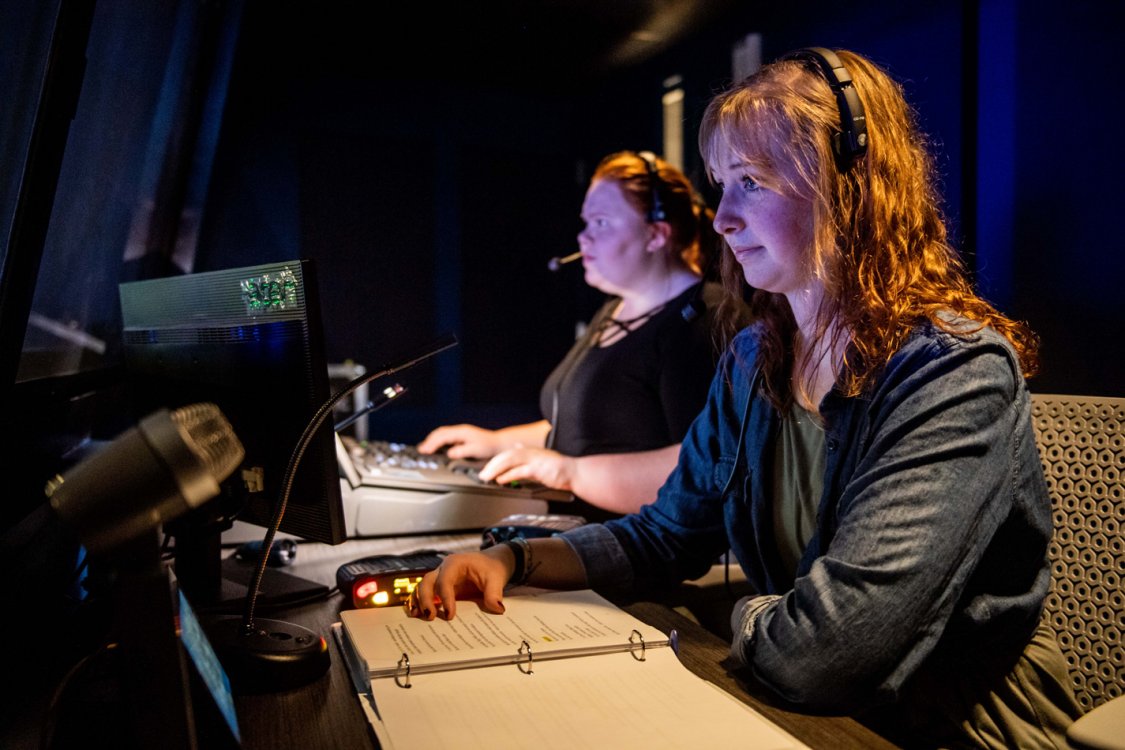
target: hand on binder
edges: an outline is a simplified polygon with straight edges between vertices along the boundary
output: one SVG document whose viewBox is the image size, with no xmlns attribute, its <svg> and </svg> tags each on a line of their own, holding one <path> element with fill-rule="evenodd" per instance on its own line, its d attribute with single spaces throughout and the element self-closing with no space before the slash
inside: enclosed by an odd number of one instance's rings
<svg viewBox="0 0 1125 750">
<path fill-rule="evenodd" d="M 408 606 L 408 613 L 424 620 L 440 619 L 451 620 L 456 616 L 458 600 L 476 599 L 484 611 L 496 614 L 504 612 L 504 592 L 507 587 L 529 585 L 566 590 L 588 588 L 585 572 L 581 562 L 568 544 L 559 537 L 530 539 L 514 538 L 478 552 L 458 553 L 447 556 L 438 568 L 426 574 L 415 588 Z"/>
</svg>

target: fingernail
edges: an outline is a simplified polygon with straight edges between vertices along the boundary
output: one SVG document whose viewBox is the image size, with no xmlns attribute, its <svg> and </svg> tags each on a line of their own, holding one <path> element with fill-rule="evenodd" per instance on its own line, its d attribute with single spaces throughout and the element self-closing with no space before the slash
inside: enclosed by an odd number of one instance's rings
<svg viewBox="0 0 1125 750">
<path fill-rule="evenodd" d="M 431 613 L 430 609 L 426 608 L 423 612 L 424 616 L 427 618 L 431 617 Z"/>
</svg>

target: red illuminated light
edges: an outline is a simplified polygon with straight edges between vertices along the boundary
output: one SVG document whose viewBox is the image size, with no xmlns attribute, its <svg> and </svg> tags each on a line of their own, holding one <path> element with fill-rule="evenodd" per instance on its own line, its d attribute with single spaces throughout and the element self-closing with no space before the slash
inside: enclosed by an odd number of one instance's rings
<svg viewBox="0 0 1125 750">
<path fill-rule="evenodd" d="M 374 594 L 378 589 L 377 581 L 373 580 L 368 580 L 360 583 L 356 586 L 353 592 L 353 596 L 357 599 L 366 599 Z"/>
</svg>

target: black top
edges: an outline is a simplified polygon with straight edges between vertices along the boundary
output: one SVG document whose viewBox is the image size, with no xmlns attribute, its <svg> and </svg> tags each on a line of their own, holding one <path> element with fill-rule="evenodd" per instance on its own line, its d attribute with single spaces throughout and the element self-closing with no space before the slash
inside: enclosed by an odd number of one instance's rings
<svg viewBox="0 0 1125 750">
<path fill-rule="evenodd" d="M 621 298 L 611 296 L 596 314 L 584 334 L 546 380 L 539 396 L 542 415 L 553 425 L 546 446 L 572 456 L 652 450 L 680 442 L 704 404 L 719 354 L 713 342 L 712 313 L 721 293 L 717 285 L 708 283 L 704 288 L 703 305 L 698 305 L 699 283 L 687 289 L 641 325 L 606 348 L 593 345 L 601 322 L 612 315 Z M 617 516 L 582 503 L 580 507 L 560 507 L 560 512 L 583 514 L 589 521 Z"/>
</svg>

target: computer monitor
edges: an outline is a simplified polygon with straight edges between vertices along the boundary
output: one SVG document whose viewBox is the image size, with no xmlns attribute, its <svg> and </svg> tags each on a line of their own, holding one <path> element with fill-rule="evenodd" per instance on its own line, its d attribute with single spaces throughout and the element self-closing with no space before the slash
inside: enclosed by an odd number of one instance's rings
<svg viewBox="0 0 1125 750">
<path fill-rule="evenodd" d="M 295 260 L 120 284 L 122 341 L 128 401 L 136 418 L 162 407 L 171 409 L 197 402 L 214 402 L 230 422 L 247 452 L 242 468 L 225 482 L 221 496 L 165 527 L 175 540 L 175 573 L 196 608 L 214 611 L 239 611 L 256 566 L 230 558 L 221 561 L 220 533 L 236 519 L 269 529 L 277 509 L 287 467 L 310 419 L 329 400 L 328 367 L 325 356 L 317 280 L 311 260 Z M 307 540 L 336 544 L 346 538 L 333 426 L 327 419 L 309 444 L 296 471 L 279 530 Z M 327 592 L 326 587 L 269 569 L 260 587 L 258 606 L 287 605 Z"/>
</svg>

